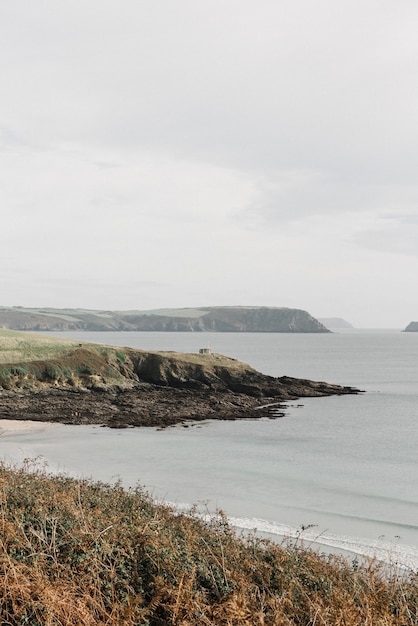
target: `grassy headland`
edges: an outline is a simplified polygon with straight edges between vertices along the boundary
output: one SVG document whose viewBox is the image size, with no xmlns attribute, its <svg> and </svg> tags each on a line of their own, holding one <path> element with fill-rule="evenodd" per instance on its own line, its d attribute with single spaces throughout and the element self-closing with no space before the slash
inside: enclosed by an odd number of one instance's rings
<svg viewBox="0 0 418 626">
<path fill-rule="evenodd" d="M 276 378 L 262 374 L 244 363 L 219 354 L 188 354 L 172 352 L 154 352 L 86 343 L 79 343 L 46 336 L 2 330 L 0 334 L 0 418 L 25 419 L 71 423 L 103 423 L 114 427 L 131 426 L 165 426 L 183 421 L 209 419 L 228 419 L 269 416 L 278 416 L 278 408 L 283 401 L 302 397 L 357 393 L 354 388 L 286 377 Z M 260 405 L 269 407 L 260 411 Z"/>
<path fill-rule="evenodd" d="M 410 626 L 418 623 L 418 577 L 389 576 L 373 563 L 362 565 L 334 556 L 318 555 L 298 542 L 281 546 L 256 537 L 237 538 L 222 513 L 207 523 L 189 514 L 176 514 L 167 507 L 155 504 L 140 487 L 127 492 L 118 485 L 108 485 L 60 476 L 51 477 L 40 467 L 17 469 L 0 465 L 1 506 L 0 583 L 0 618 L 2 624 L 41 626 L 71 625 L 216 626 Z"/>
</svg>

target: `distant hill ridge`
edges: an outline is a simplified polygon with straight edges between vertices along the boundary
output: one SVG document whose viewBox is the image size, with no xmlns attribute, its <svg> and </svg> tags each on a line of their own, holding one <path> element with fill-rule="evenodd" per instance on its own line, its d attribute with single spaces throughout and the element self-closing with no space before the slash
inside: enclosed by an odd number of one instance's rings
<svg viewBox="0 0 418 626">
<path fill-rule="evenodd" d="M 335 328 L 336 329 L 346 329 L 353 328 L 352 324 L 342 318 L 334 317 L 327 318 L 317 318 L 323 325 L 329 329 Z"/>
<path fill-rule="evenodd" d="M 214 307 L 122 311 L 108 311 L 81 309 L 31 308 L 17 307 L 0 307 L 0 328 L 16 330 L 45 331 L 67 331 L 71 330 L 92 331 L 155 331 L 178 332 L 270 332 L 293 333 L 325 333 L 330 332 L 323 324 L 304 310 L 281 307 L 220 306 Z"/>
</svg>

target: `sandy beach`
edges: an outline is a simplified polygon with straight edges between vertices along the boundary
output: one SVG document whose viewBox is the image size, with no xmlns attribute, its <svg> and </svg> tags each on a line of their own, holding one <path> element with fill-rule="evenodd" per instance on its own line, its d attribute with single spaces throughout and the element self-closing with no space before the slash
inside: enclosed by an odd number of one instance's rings
<svg viewBox="0 0 418 626">
<path fill-rule="evenodd" d="M 35 431 L 45 430 L 47 428 L 51 428 L 57 425 L 52 423 L 46 422 L 41 422 L 30 420 L 14 420 L 2 419 L 0 422 L 0 436 L 6 433 L 10 434 L 22 432 Z"/>
</svg>

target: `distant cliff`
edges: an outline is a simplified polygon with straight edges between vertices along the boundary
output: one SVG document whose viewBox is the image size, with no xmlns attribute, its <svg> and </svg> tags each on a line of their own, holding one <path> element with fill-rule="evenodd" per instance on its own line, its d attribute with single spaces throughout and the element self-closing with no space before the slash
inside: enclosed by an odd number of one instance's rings
<svg viewBox="0 0 418 626">
<path fill-rule="evenodd" d="M 408 324 L 408 325 L 404 330 L 404 332 L 418 332 L 418 323 L 417 321 L 413 321 Z"/>
<path fill-rule="evenodd" d="M 197 309 L 186 308 L 182 309 L 162 309 L 150 311 L 102 311 L 96 310 L 8 307 L 0 307 L 0 328 L 16 330 L 45 331 L 67 331 L 71 330 L 94 331 L 152 331 L 181 332 L 269 332 L 292 333 L 325 333 L 330 332 L 325 326 L 307 312 L 299 309 L 271 307 L 205 307 Z"/>
<path fill-rule="evenodd" d="M 353 328 L 352 324 L 351 324 L 344 319 L 340 318 L 330 317 L 332 318 L 318 318 L 318 321 L 323 324 L 326 328 L 331 329 L 346 329 Z"/>
</svg>

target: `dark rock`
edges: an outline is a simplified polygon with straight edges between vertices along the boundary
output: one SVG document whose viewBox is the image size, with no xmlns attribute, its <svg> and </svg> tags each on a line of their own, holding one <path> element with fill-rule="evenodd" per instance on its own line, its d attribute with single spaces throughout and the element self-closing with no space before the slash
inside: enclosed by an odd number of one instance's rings
<svg viewBox="0 0 418 626">
<path fill-rule="evenodd" d="M 75 348 L 71 347 L 58 358 L 3 364 L 0 379 L 0 419 L 34 420 L 72 424 L 101 424 L 114 428 L 133 426 L 168 426 L 173 424 L 210 419 L 234 419 L 283 416 L 284 402 L 298 398 L 358 393 L 356 389 L 320 382 L 284 377 L 276 378 L 260 373 L 244 363 L 218 354 L 185 354 L 173 352 L 150 352 L 128 348 L 116 348 L 91 344 Z"/>
<path fill-rule="evenodd" d="M 357 389 L 284 377 L 279 379 L 267 377 L 265 381 L 258 381 L 248 388 L 244 386 L 238 391 L 226 388 L 217 390 L 209 386 L 201 389 L 190 389 L 185 386 L 179 387 L 161 386 L 156 384 L 144 386 L 139 384 L 132 389 L 104 390 L 57 389 L 52 387 L 33 391 L 21 391 L 17 392 L 3 391 L 0 395 L 0 419 L 31 420 L 63 423 L 68 424 L 100 424 L 114 428 L 124 428 L 130 426 L 154 426 L 164 427 L 180 423 L 213 419 L 225 420 L 268 417 L 273 418 L 282 416 L 286 401 L 302 397 L 314 397 L 357 393 Z"/>
</svg>

